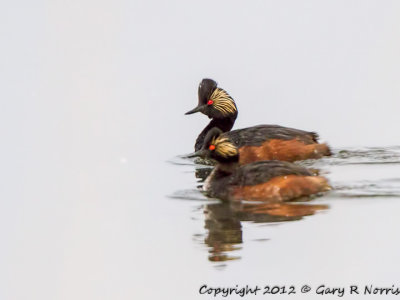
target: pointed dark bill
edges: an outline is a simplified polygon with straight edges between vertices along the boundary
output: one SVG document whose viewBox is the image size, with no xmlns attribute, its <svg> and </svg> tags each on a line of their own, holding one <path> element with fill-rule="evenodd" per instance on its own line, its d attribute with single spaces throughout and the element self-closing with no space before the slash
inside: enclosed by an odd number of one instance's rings
<svg viewBox="0 0 400 300">
<path fill-rule="evenodd" d="M 193 109 L 185 113 L 185 115 L 194 114 L 192 113 L 200 112 L 202 108 L 202 106 L 198 106 Z"/>
<path fill-rule="evenodd" d="M 204 149 L 197 151 L 193 153 L 189 154 L 186 156 L 187 158 L 202 157 L 206 157 L 207 151 Z"/>
</svg>

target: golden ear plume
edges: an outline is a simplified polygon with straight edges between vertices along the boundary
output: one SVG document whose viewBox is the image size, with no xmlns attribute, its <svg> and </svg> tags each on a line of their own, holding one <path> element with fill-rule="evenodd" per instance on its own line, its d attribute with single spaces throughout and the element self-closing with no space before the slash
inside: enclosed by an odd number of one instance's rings
<svg viewBox="0 0 400 300">
<path fill-rule="evenodd" d="M 213 138 L 211 144 L 215 145 L 215 152 L 219 155 L 225 158 L 232 157 L 238 155 L 238 151 L 236 147 L 230 142 L 228 138 L 224 137 L 216 137 L 218 138 Z"/>
<path fill-rule="evenodd" d="M 222 114 L 227 115 L 234 113 L 237 109 L 234 101 L 226 91 L 220 88 L 216 88 L 212 94 L 210 98 L 214 103 L 213 105 L 215 109 L 219 110 Z"/>
</svg>

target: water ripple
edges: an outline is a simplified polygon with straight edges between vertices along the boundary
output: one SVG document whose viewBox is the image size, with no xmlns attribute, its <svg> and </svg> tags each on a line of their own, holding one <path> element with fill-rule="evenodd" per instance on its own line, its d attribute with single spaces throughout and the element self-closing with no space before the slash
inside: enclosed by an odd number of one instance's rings
<svg viewBox="0 0 400 300">
<path fill-rule="evenodd" d="M 329 165 L 357 165 L 380 164 L 400 164 L 400 146 L 393 146 L 391 147 L 385 147 L 381 148 L 377 147 L 352 148 L 340 149 L 333 149 L 333 155 L 330 157 L 325 157 L 321 159 L 317 160 L 308 160 L 299 163 L 306 165 L 320 166 Z"/>
<path fill-rule="evenodd" d="M 333 194 L 342 197 L 350 198 L 373 197 L 400 197 L 400 178 L 394 178 L 390 179 L 371 181 L 365 180 L 349 182 L 336 182 L 334 186 Z"/>
</svg>

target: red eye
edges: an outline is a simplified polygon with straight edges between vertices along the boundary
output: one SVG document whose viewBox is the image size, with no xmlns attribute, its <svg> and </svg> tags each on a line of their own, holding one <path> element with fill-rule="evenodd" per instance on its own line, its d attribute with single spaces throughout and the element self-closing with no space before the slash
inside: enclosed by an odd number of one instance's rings
<svg viewBox="0 0 400 300">
<path fill-rule="evenodd" d="M 207 105 L 212 105 L 213 104 L 213 100 L 208 100 Z"/>
<path fill-rule="evenodd" d="M 209 150 L 215 150 L 215 145 L 210 145 L 209 148 Z"/>
</svg>

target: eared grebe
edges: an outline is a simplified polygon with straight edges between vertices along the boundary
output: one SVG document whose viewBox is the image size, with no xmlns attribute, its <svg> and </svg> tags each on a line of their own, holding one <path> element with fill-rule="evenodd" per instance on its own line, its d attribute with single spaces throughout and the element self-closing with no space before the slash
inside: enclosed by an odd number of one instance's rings
<svg viewBox="0 0 400 300">
<path fill-rule="evenodd" d="M 217 161 L 217 165 L 205 181 L 203 188 L 211 197 L 215 197 L 224 200 L 238 200 L 275 201 L 286 201 L 323 192 L 329 190 L 330 186 L 325 178 L 320 176 L 315 176 L 307 169 L 298 165 L 288 162 L 274 160 L 266 161 L 259 161 L 239 166 L 239 161 L 240 153 L 234 144 L 217 128 L 212 128 L 206 135 L 202 149 L 201 149 L 188 157 L 199 156 L 203 158 L 210 158 Z"/>
<path fill-rule="evenodd" d="M 294 161 L 307 159 L 318 158 L 331 155 L 329 147 L 325 144 L 318 143 L 318 135 L 314 132 L 309 132 L 301 130 L 274 125 L 262 125 L 230 131 L 233 126 L 238 114 L 237 107 L 232 97 L 224 90 L 218 87 L 216 82 L 211 79 L 203 79 L 199 86 L 198 93 L 199 102 L 197 107 L 185 114 L 191 114 L 197 112 L 201 112 L 213 120 L 202 130 L 195 143 L 195 152 L 202 148 L 206 134 L 215 126 L 223 131 L 225 137 L 229 138 L 239 150 L 240 156 L 240 164 L 244 164 L 255 161 L 264 160 L 273 160 Z"/>
</svg>

